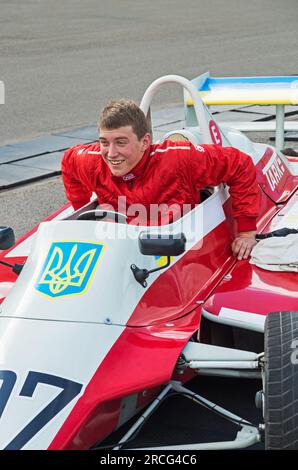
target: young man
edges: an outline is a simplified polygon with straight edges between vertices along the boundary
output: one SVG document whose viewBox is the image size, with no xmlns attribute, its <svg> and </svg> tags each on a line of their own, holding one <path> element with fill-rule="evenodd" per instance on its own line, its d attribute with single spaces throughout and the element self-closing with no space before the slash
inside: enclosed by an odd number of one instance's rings
<svg viewBox="0 0 298 470">
<path fill-rule="evenodd" d="M 100 114 L 99 123 L 99 143 L 75 146 L 65 152 L 62 163 L 62 175 L 67 197 L 76 210 L 89 202 L 92 192 L 96 193 L 100 205 L 107 204 L 119 212 L 119 198 L 124 196 L 128 208 L 127 215 L 133 215 L 129 211 L 130 205 L 141 204 L 147 211 L 147 224 L 163 223 L 150 218 L 150 209 L 154 204 L 163 207 L 163 211 L 167 212 L 165 208 L 170 206 L 182 209 L 185 204 L 191 207 L 200 202 L 200 190 L 210 185 L 218 185 L 223 182 L 229 184 L 233 216 L 237 220 L 238 233 L 232 244 L 232 252 L 239 260 L 248 257 L 255 243 L 256 220 L 259 210 L 259 190 L 256 180 L 254 165 L 250 157 L 234 148 L 225 148 L 215 145 L 203 145 L 195 146 L 188 142 L 176 142 L 166 141 L 160 144 L 151 144 L 148 125 L 144 114 L 136 104 L 129 100 L 111 101 Z M 129 223 L 134 221 L 129 217 Z"/>
</svg>

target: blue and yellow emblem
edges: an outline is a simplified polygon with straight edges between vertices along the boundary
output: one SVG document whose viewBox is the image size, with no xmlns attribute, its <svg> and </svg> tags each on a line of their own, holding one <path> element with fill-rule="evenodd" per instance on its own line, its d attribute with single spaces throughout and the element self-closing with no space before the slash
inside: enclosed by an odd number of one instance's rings
<svg viewBox="0 0 298 470">
<path fill-rule="evenodd" d="M 158 266 L 159 267 L 160 267 L 164 266 L 167 262 L 167 256 L 155 256 L 155 260 Z M 170 257 L 171 263 L 174 259 L 174 257 L 172 256 Z"/>
<path fill-rule="evenodd" d="M 79 295 L 84 294 L 88 289 L 96 269 L 104 248 L 104 244 L 100 243 L 65 241 L 52 243 L 36 284 L 36 290 L 52 298 Z"/>
</svg>

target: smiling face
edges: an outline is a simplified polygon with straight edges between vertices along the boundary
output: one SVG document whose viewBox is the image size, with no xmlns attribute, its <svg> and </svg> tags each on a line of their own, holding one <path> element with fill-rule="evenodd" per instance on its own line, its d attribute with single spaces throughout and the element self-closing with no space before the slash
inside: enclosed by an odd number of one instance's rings
<svg viewBox="0 0 298 470">
<path fill-rule="evenodd" d="M 114 176 L 123 176 L 131 171 L 138 163 L 141 159 L 145 151 L 150 146 L 150 134 L 148 133 L 139 140 L 137 136 L 133 131 L 132 126 L 126 126 L 115 129 L 111 129 L 99 128 L 100 137 L 99 139 L 102 157 Z"/>
</svg>

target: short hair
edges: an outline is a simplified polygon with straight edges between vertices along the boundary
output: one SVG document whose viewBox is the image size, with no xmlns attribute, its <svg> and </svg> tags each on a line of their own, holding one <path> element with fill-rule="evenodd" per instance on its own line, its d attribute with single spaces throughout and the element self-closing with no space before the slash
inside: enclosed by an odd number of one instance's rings
<svg viewBox="0 0 298 470">
<path fill-rule="evenodd" d="M 147 133 L 149 133 L 149 126 L 146 118 L 143 112 L 134 101 L 127 99 L 121 99 L 119 100 L 110 101 L 105 107 L 100 114 L 98 124 L 99 128 L 110 129 L 116 129 L 125 126 L 131 126 L 139 141 Z"/>
</svg>

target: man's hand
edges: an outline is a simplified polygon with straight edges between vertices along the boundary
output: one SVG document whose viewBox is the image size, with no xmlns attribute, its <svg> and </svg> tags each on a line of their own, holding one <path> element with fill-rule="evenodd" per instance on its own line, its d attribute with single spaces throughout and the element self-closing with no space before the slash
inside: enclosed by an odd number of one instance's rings
<svg viewBox="0 0 298 470">
<path fill-rule="evenodd" d="M 234 256 L 237 256 L 238 260 L 247 259 L 251 252 L 253 247 L 257 244 L 257 242 L 255 238 L 256 233 L 255 231 L 252 231 L 248 232 L 240 232 L 234 240 L 232 244 L 232 251 Z"/>
</svg>

